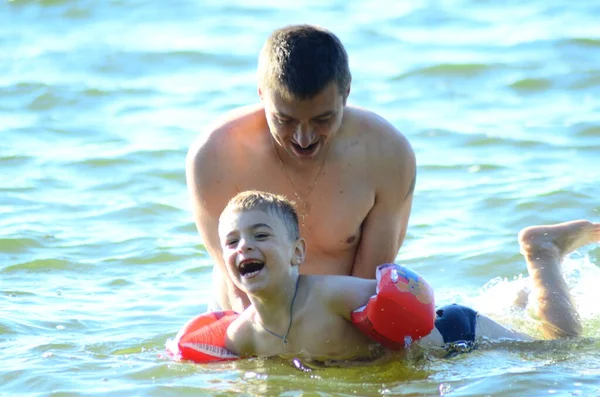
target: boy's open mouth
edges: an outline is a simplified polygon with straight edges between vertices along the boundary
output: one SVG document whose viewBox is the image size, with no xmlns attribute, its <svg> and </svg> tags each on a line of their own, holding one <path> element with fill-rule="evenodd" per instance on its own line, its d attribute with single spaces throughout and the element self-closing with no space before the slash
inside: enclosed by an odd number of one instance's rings
<svg viewBox="0 0 600 397">
<path fill-rule="evenodd" d="M 249 278 L 253 277 L 261 271 L 265 266 L 264 262 L 257 260 L 247 260 L 240 263 L 239 267 L 239 271 L 242 277 Z"/>
</svg>

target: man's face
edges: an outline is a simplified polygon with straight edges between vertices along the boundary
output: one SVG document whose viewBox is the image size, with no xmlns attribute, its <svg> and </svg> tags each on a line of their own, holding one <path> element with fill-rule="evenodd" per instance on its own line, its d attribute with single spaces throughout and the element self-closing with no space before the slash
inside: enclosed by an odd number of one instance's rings
<svg viewBox="0 0 600 397">
<path fill-rule="evenodd" d="M 336 83 L 331 83 L 313 98 L 304 100 L 286 100 L 279 92 L 272 90 L 259 90 L 265 110 L 266 117 L 271 133 L 276 141 L 291 157 L 299 159 L 315 159 L 322 150 L 339 129 L 342 121 L 345 99 L 339 92 Z"/>
<path fill-rule="evenodd" d="M 291 271 L 293 265 L 298 265 L 304 260 L 305 245 L 302 239 L 295 241 L 290 239 L 288 229 L 280 218 L 262 210 L 253 210 L 242 212 L 231 212 L 223 215 L 219 222 L 219 235 L 221 242 L 224 261 L 231 279 L 241 290 L 249 294 L 258 293 L 267 289 L 276 288 L 279 284 Z"/>
</svg>

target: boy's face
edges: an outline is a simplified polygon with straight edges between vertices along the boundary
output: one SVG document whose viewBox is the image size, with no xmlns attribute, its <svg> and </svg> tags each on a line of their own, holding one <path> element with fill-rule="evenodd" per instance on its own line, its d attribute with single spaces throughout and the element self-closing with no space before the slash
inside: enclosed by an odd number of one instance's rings
<svg viewBox="0 0 600 397">
<path fill-rule="evenodd" d="M 222 215 L 219 222 L 219 233 L 223 254 L 223 258 L 230 276 L 238 288 L 247 293 L 252 294 L 274 287 L 290 273 L 293 266 L 298 265 L 304 260 L 305 250 L 305 243 L 303 239 L 294 241 L 290 239 L 288 231 L 284 223 L 280 218 L 262 210 L 253 210 L 245 212 L 230 212 Z"/>
</svg>

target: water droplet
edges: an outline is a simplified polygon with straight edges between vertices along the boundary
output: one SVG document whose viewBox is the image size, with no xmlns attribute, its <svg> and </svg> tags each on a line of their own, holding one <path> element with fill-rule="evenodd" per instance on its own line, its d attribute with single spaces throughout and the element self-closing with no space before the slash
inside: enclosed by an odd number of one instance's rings
<svg viewBox="0 0 600 397">
<path fill-rule="evenodd" d="M 446 385 L 442 383 L 441 383 L 438 388 L 441 397 L 442 396 L 443 396 L 450 391 L 451 387 L 451 385 Z"/>
</svg>

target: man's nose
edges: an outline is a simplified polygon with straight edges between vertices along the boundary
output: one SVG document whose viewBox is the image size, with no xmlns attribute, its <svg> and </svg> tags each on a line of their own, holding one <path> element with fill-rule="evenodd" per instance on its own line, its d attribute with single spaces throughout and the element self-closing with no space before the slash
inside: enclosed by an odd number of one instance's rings
<svg viewBox="0 0 600 397">
<path fill-rule="evenodd" d="M 305 149 L 307 147 L 314 142 L 314 135 L 309 123 L 300 123 L 298 126 L 294 135 L 294 139 L 298 145 Z"/>
</svg>

